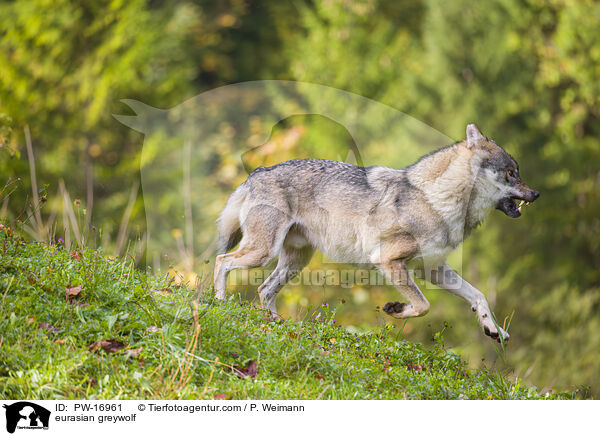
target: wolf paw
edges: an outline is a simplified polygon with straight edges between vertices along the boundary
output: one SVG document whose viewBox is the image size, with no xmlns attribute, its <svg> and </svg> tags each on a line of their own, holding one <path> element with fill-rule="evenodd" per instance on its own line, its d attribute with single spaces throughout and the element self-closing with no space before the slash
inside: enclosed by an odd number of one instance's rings
<svg viewBox="0 0 600 436">
<path fill-rule="evenodd" d="M 280 316 L 276 313 L 271 313 L 269 319 L 273 322 L 283 322 L 286 320 Z"/>
<path fill-rule="evenodd" d="M 383 311 L 389 315 L 394 316 L 396 315 L 394 314 L 401 314 L 404 310 L 407 305 L 406 303 L 396 302 L 389 302 L 384 305 L 383 310 Z"/>
<path fill-rule="evenodd" d="M 269 316 L 262 317 L 261 320 L 265 322 L 272 323 L 281 323 L 285 322 L 285 319 L 281 317 L 278 314 L 274 313 L 276 314 L 271 313 Z"/>
<path fill-rule="evenodd" d="M 499 343 L 506 342 L 508 341 L 510 337 L 509 334 L 499 327 L 497 328 L 494 326 L 484 326 L 483 329 L 485 334 L 493 339 L 497 340 Z"/>
</svg>

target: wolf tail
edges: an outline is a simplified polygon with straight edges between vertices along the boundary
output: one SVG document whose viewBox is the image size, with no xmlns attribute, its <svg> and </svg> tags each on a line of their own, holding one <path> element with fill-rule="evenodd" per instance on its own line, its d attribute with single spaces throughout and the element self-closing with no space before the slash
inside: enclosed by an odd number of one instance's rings
<svg viewBox="0 0 600 436">
<path fill-rule="evenodd" d="M 222 254 L 230 250 L 238 244 L 242 237 L 240 218 L 240 209 L 247 196 L 248 190 L 242 183 L 230 196 L 225 207 L 217 220 L 219 234 L 218 249 L 218 254 Z"/>
</svg>

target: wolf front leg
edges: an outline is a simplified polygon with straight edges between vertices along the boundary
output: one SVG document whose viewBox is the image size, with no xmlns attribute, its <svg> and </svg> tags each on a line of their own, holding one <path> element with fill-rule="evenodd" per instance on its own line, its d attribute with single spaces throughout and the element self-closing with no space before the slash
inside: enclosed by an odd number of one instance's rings
<svg viewBox="0 0 600 436">
<path fill-rule="evenodd" d="M 430 282 L 468 301 L 471 305 L 471 309 L 477 313 L 479 321 L 486 335 L 487 335 L 500 342 L 509 340 L 509 334 L 495 323 L 487 301 L 483 293 L 474 287 L 454 271 L 448 264 L 445 262 L 436 269 L 431 271 L 431 277 L 427 277 Z"/>
<path fill-rule="evenodd" d="M 383 308 L 384 312 L 393 317 L 398 318 L 402 318 L 417 317 L 425 315 L 429 310 L 430 304 L 418 287 L 410 275 L 405 260 L 393 260 L 379 264 L 379 269 L 388 280 L 390 280 L 409 302 L 409 304 L 397 302 L 388 302 Z"/>
</svg>

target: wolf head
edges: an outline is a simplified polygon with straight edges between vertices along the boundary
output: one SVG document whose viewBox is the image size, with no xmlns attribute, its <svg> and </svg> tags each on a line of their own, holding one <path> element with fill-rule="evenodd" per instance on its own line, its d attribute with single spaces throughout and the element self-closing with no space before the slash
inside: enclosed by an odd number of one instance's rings
<svg viewBox="0 0 600 436">
<path fill-rule="evenodd" d="M 525 184 L 520 177 L 518 164 L 514 159 L 492 140 L 487 138 L 481 134 L 476 125 L 470 123 L 466 129 L 466 146 L 476 154 L 481 157 L 481 161 L 476 183 L 477 195 L 482 197 L 494 207 L 512 218 L 518 218 L 521 214 L 521 208 L 524 203 L 528 204 L 534 201 L 539 197 L 540 193 Z M 516 205 L 518 200 L 520 204 Z"/>
</svg>

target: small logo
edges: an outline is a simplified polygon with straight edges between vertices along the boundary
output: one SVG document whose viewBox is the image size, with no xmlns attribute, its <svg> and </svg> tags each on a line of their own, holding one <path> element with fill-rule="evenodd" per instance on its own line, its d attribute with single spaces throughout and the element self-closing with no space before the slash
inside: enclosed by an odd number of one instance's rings
<svg viewBox="0 0 600 436">
<path fill-rule="evenodd" d="M 8 405 L 2 405 L 6 410 L 6 428 L 9 433 L 14 433 L 16 429 L 41 429 L 48 430 L 49 422 L 51 412 L 43 407 L 30 402 L 21 401 Z"/>
</svg>

